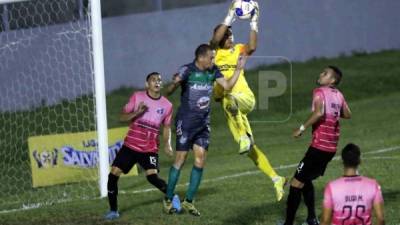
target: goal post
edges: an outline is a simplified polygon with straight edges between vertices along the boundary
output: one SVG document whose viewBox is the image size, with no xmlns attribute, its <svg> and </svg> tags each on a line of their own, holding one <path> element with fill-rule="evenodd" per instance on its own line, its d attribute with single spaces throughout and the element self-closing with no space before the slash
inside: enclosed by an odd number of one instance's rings
<svg viewBox="0 0 400 225">
<path fill-rule="evenodd" d="M 95 85 L 96 107 L 96 116 L 97 124 L 98 140 L 99 162 L 99 179 L 100 193 L 101 197 L 107 197 L 107 182 L 109 169 L 108 156 L 108 145 L 107 124 L 106 105 L 104 73 L 104 65 L 103 50 L 102 33 L 101 6 L 100 0 L 91 0 L 91 15 L 92 32 L 93 54 L 94 69 Z"/>
</svg>

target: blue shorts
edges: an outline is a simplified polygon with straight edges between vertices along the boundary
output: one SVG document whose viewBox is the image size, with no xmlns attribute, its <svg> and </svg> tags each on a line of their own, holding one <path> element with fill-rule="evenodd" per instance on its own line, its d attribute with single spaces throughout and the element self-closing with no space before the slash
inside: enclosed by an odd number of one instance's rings
<svg viewBox="0 0 400 225">
<path fill-rule="evenodd" d="M 193 148 L 193 144 L 200 146 L 206 150 L 208 150 L 210 135 L 210 128 L 208 120 L 201 123 L 197 123 L 192 120 L 188 120 L 182 119 L 177 118 L 176 123 L 176 151 L 188 151 Z"/>
</svg>

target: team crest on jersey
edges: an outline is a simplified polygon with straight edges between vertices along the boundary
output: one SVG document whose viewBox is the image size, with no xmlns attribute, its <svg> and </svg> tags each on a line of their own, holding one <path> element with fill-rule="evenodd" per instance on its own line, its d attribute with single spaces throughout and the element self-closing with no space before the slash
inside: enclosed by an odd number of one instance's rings
<svg viewBox="0 0 400 225">
<path fill-rule="evenodd" d="M 156 110 L 157 114 L 162 115 L 164 114 L 165 110 L 164 108 L 159 108 Z"/>
</svg>

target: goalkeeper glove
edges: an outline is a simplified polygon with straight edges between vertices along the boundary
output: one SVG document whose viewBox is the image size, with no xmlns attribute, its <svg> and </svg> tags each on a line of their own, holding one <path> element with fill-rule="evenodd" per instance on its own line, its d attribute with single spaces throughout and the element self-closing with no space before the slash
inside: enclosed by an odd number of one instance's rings
<svg viewBox="0 0 400 225">
<path fill-rule="evenodd" d="M 256 31 L 254 32 L 258 32 L 258 28 L 259 12 L 259 8 L 258 3 L 254 1 L 255 7 L 255 12 L 253 16 L 251 17 L 250 22 L 250 26 L 251 30 Z"/>
<path fill-rule="evenodd" d="M 228 10 L 228 13 L 225 18 L 223 22 L 221 23 L 227 26 L 231 26 L 232 24 L 235 20 L 235 15 L 234 2 L 233 0 Z"/>
</svg>

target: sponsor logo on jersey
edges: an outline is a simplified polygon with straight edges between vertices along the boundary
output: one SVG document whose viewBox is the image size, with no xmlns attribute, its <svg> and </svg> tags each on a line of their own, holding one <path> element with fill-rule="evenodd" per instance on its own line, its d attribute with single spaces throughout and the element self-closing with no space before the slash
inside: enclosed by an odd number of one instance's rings
<svg viewBox="0 0 400 225">
<path fill-rule="evenodd" d="M 210 102 L 210 98 L 206 96 L 202 97 L 197 101 L 197 107 L 200 109 L 205 109 L 209 106 Z"/>
<path fill-rule="evenodd" d="M 190 86 L 191 89 L 200 91 L 204 90 L 208 90 L 207 91 L 212 89 L 212 85 L 206 84 L 194 84 Z"/>
</svg>

